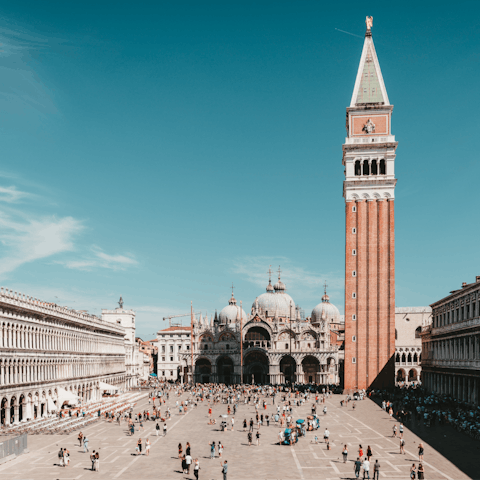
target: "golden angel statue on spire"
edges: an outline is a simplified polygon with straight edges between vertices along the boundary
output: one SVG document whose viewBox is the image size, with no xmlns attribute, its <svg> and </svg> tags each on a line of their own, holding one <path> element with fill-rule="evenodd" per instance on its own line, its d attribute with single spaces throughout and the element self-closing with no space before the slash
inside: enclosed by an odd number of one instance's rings
<svg viewBox="0 0 480 480">
<path fill-rule="evenodd" d="M 367 32 L 370 32 L 373 25 L 373 16 L 367 16 L 365 21 L 367 28 Z"/>
</svg>

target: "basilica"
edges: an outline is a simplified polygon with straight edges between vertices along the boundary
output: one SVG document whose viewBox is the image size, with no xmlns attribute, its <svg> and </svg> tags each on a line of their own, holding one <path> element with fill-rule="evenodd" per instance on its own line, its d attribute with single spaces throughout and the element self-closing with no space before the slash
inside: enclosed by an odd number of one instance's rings
<svg viewBox="0 0 480 480">
<path fill-rule="evenodd" d="M 313 310 L 311 316 L 307 317 L 287 292 L 286 285 L 282 282 L 279 271 L 278 282 L 273 285 L 270 279 L 265 292 L 254 300 L 249 315 L 236 301 L 233 292 L 227 306 L 210 318 L 202 317 L 192 319 L 191 340 L 191 348 L 185 349 L 180 355 L 181 370 L 184 381 L 190 381 L 192 369 L 195 383 L 215 382 L 228 384 L 237 383 L 274 384 L 339 384 L 339 347 L 331 341 L 332 325 L 339 324 L 341 319 L 338 309 L 330 302 L 326 290 L 320 302 Z"/>
</svg>

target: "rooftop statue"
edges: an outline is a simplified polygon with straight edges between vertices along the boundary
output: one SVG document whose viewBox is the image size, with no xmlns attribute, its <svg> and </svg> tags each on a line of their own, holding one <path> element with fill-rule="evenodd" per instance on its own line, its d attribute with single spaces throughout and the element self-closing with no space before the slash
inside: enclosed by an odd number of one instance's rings
<svg viewBox="0 0 480 480">
<path fill-rule="evenodd" d="M 367 28 L 367 32 L 370 32 L 373 25 L 373 16 L 367 16 L 365 21 Z"/>
</svg>

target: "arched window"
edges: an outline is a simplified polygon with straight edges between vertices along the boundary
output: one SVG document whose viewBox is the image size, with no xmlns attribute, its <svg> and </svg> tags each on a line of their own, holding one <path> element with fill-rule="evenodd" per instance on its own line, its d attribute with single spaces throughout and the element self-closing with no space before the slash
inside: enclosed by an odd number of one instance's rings
<svg viewBox="0 0 480 480">
<path fill-rule="evenodd" d="M 377 160 L 372 160 L 371 167 L 371 175 L 377 175 L 378 173 L 378 169 Z"/>
<path fill-rule="evenodd" d="M 396 355 L 395 361 L 396 363 L 400 363 L 400 355 L 398 352 Z"/>
<path fill-rule="evenodd" d="M 412 357 L 411 353 L 409 353 L 407 359 L 408 359 L 408 363 L 411 363 L 412 361 Z"/>
<path fill-rule="evenodd" d="M 415 338 L 420 338 L 421 330 L 421 326 L 420 326 L 416 328 L 415 333 Z"/>
<path fill-rule="evenodd" d="M 369 165 L 368 160 L 364 160 L 363 165 L 363 174 L 364 176 L 368 176 L 370 172 L 369 171 Z"/>
<path fill-rule="evenodd" d="M 406 363 L 406 356 L 404 352 L 402 355 L 402 358 L 401 359 L 402 363 Z"/>
<path fill-rule="evenodd" d="M 381 160 L 380 161 L 380 173 L 381 175 L 385 175 L 386 173 L 386 169 L 385 160 L 383 159 Z"/>
<path fill-rule="evenodd" d="M 355 163 L 355 176 L 360 176 L 361 174 L 361 167 L 360 160 L 356 160 Z"/>
</svg>

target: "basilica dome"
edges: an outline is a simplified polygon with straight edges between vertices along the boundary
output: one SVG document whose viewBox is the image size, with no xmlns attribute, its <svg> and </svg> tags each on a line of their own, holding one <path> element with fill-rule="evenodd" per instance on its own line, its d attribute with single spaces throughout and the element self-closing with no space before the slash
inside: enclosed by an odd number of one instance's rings
<svg viewBox="0 0 480 480">
<path fill-rule="evenodd" d="M 279 278 L 277 283 L 272 287 L 270 280 L 265 293 L 262 294 L 257 298 L 252 306 L 253 311 L 257 311 L 261 315 L 268 317 L 276 317 L 290 318 L 291 312 L 291 308 L 295 309 L 295 304 L 291 296 L 286 293 L 286 286 Z"/>
<path fill-rule="evenodd" d="M 222 309 L 219 315 L 219 324 L 234 324 L 238 318 L 243 317 L 244 323 L 248 318 L 248 317 L 244 310 L 240 308 L 237 304 L 232 291 L 232 295 L 229 301 L 229 305 Z"/>
<path fill-rule="evenodd" d="M 321 321 L 336 322 L 340 322 L 340 316 L 339 311 L 336 306 L 335 306 L 329 302 L 329 296 L 325 293 L 322 298 L 322 302 L 315 307 L 312 312 L 311 317 L 311 323 L 320 323 Z"/>
</svg>

